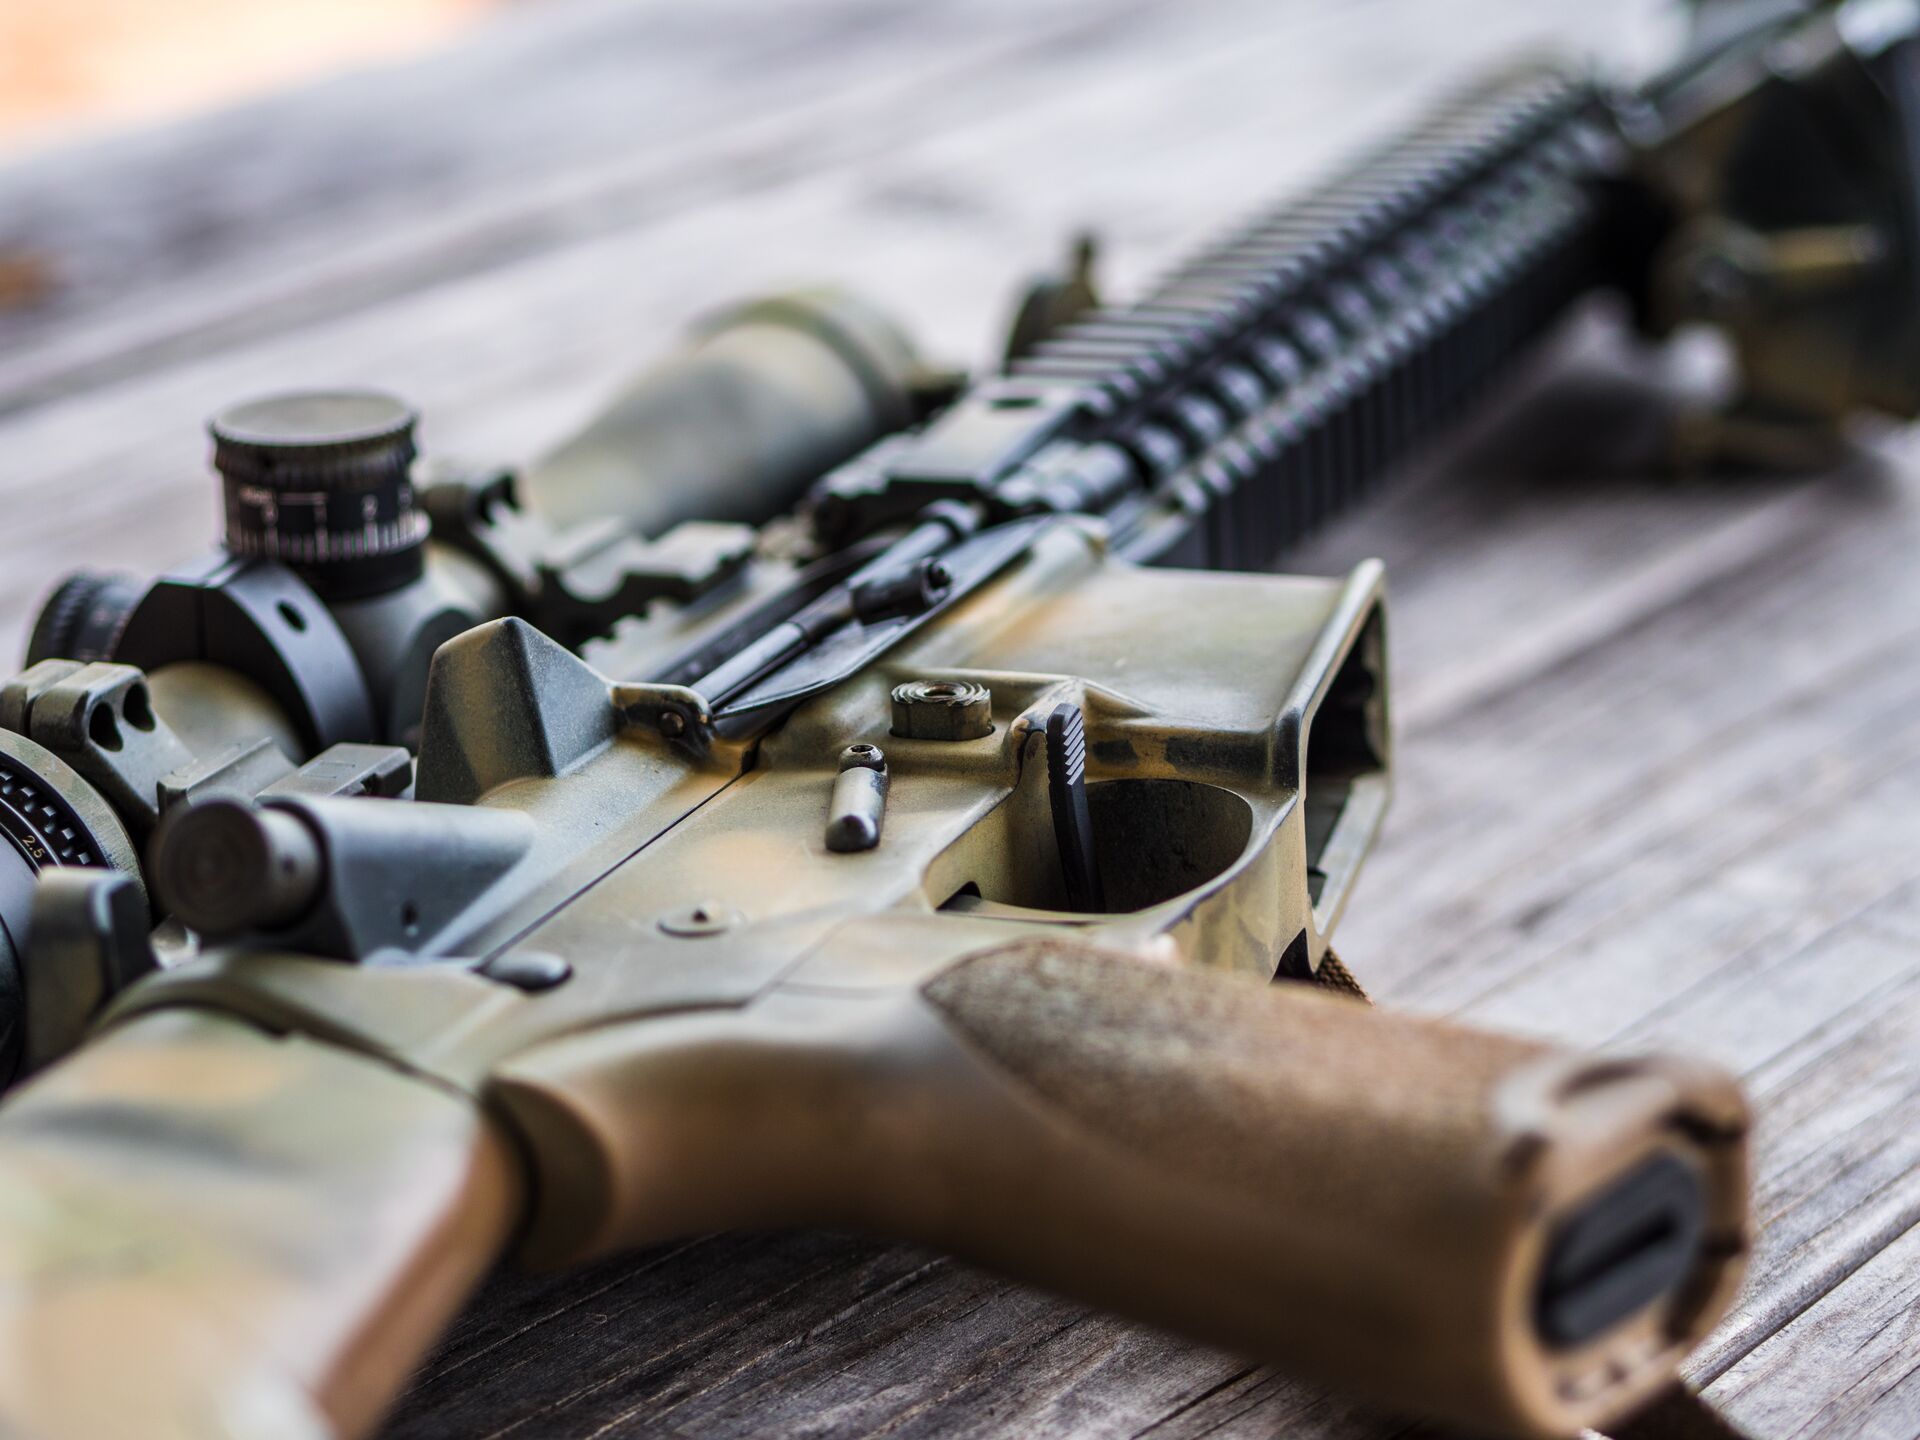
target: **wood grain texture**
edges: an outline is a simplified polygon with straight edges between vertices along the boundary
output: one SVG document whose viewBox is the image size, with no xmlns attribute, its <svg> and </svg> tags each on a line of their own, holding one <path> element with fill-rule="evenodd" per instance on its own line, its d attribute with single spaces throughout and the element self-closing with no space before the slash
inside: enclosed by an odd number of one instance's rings
<svg viewBox="0 0 1920 1440">
<path fill-rule="evenodd" d="M 523 455 L 561 431 L 696 310 L 784 280 L 847 279 L 878 295 L 948 354 L 985 354 L 1012 281 L 1084 222 L 1108 235 L 1115 288 L 1134 285 L 1212 227 L 1324 167 L 1481 61 L 1546 41 L 1626 60 L 1659 55 L 1668 19 L 1654 4 L 1409 0 L 984 0 L 933 8 L 864 0 L 732 0 L 698 6 L 552 0 L 518 10 L 446 55 L 0 169 L 0 255 L 36 257 L 52 288 L 0 314 L 0 617 L 17 637 L 38 594 L 75 561 L 149 571 L 206 544 L 215 519 L 197 422 L 223 400 L 267 386 L 342 379 L 397 388 L 425 407 L 428 445 L 465 454 Z M 1920 1183 L 1920 519 L 1914 441 L 1886 434 L 1833 476 L 1679 484 L 1653 478 L 1668 371 L 1590 315 L 1469 431 L 1288 566 L 1325 574 L 1377 553 L 1392 575 L 1400 792 L 1341 949 L 1383 1001 L 1583 1043 L 1680 1046 L 1743 1072 L 1757 1101 L 1762 1255 L 1740 1307 L 1695 1360 L 1695 1378 L 1764 1436 L 1902 1436 L 1918 1427 L 1912 1323 Z M 808 1233 L 707 1238 L 557 1277 L 499 1276 L 422 1371 L 389 1435 L 1385 1436 L 1404 1427 L 1274 1375 L 915 1251 Z"/>
</svg>

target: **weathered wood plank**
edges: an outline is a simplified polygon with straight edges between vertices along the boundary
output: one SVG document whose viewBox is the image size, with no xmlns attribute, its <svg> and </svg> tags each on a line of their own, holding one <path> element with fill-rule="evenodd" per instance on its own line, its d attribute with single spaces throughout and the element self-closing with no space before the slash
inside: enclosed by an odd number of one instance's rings
<svg viewBox="0 0 1920 1440">
<path fill-rule="evenodd" d="M 1762 1229 L 1753 1285 L 1728 1321 L 1693 1360 L 1702 1379 L 1720 1375 L 1920 1220 L 1920 987 L 1911 975 L 1903 984 L 1868 994 L 1749 1078 L 1760 1115 L 1758 1139 L 1764 1165 L 1755 1200 Z M 1811 949 L 1808 959 L 1845 964 L 1883 932 L 1889 915 L 1912 912 L 1912 891 L 1856 921 L 1849 939 L 1827 950 Z M 1912 935 L 1882 940 L 1903 956 L 1913 954 Z"/>
<path fill-rule="evenodd" d="M 1641 34 L 1646 7 L 1548 17 L 1485 0 L 1456 11 L 1460 26 L 1386 35 L 1325 0 L 1295 6 L 1282 25 L 1247 0 L 1014 3 L 996 0 L 916 14 L 912 24 L 878 0 L 837 0 L 827 5 L 735 4 L 706 24 L 688 25 L 672 6 L 573 5 L 538 19 L 523 15 L 443 63 L 359 74 L 295 99 L 266 100 L 242 113 L 97 146 L 76 178 L 65 155 L 19 166 L 0 185 L 5 249 L 50 257 L 56 287 L 48 304 L 0 323 L 0 408 L 67 392 L 195 347 L 270 333 L 556 248 L 837 171 L 873 171 L 880 200 L 960 220 L 1007 196 L 1057 193 L 1048 172 L 1064 169 L 1084 200 L 1100 197 L 1099 165 L 1179 147 L 1192 180 L 1246 181 L 1246 141 L 1219 146 L 1220 127 L 1291 119 L 1289 145 L 1262 170 L 1322 158 L 1326 140 L 1363 132 L 1365 117 L 1405 107 L 1404 87 L 1313 84 L 1371 68 L 1382 82 L 1426 74 L 1509 43 L 1604 41 L 1615 52 Z M 1156 225 L 1191 223 L 1192 209 L 1150 182 L 1118 214 Z M 1241 77 L 1206 86 L 1193 67 L 1244 70 L 1266 54 L 1270 88 Z M 1177 90 L 1185 102 L 1165 120 L 1155 115 L 1154 90 Z M 933 145 L 950 152 L 933 168 L 898 162 Z M 1301 125 L 1311 112 L 1338 104 L 1338 124 Z"/>
<path fill-rule="evenodd" d="M 1920 1227 L 1908 1231 L 1707 1388 L 1708 1397 L 1753 1434 L 1787 1440 L 1819 1435 L 1904 1440 L 1920 1433 Z"/>
<path fill-rule="evenodd" d="M 790 279 L 851 279 L 913 316 L 947 353 L 981 353 L 1011 278 L 1084 220 L 1109 230 L 1121 281 L 1136 280 L 1188 241 L 1412 111 L 1422 94 L 1486 56 L 1539 38 L 1646 51 L 1652 6 L 1304 2 L 997 0 L 911 13 L 870 0 L 686 7 L 549 0 L 451 56 L 0 172 L 0 239 L 63 256 L 63 287 L 45 309 L 0 316 L 2 622 L 17 634 L 35 594 L 74 559 L 147 570 L 203 546 L 214 523 L 196 420 L 220 401 L 264 386 L 343 378 L 398 388 L 426 406 L 428 442 L 465 453 L 521 455 L 556 433 L 700 305 Z M 1577 333 L 1491 416 L 1372 510 L 1291 561 L 1321 572 L 1384 553 L 1393 572 L 1402 795 L 1344 937 L 1350 958 L 1389 1000 L 1566 1037 L 1699 1048 L 1743 1070 L 1757 1099 L 1762 1254 L 1742 1305 L 1695 1362 L 1741 1416 L 1783 1417 L 1805 1435 L 1910 1433 L 1913 1392 L 1872 1323 L 1901 1298 L 1920 1210 L 1920 878 L 1908 819 L 1920 801 L 1920 575 L 1912 445 L 1820 482 L 1677 486 L 1652 477 L 1666 374 L 1597 323 Z M 390 1428 L 393 1435 L 697 1434 L 1384 1435 L 1397 1427 L 1263 1370 L 1001 1282 L 938 1256 L 844 1237 L 751 1235 L 700 1240 L 558 1277 L 500 1276 L 429 1365 Z"/>
<path fill-rule="evenodd" d="M 1661 499 L 1654 487 L 1619 487 L 1602 502 L 1571 497 L 1565 524 L 1610 533 L 1624 571 L 1674 565 L 1692 536 L 1713 548 L 1735 535 L 1735 564 L 1703 564 L 1693 586 L 1650 613 L 1624 604 L 1613 633 L 1594 636 L 1540 670 L 1516 675 L 1465 706 L 1402 723 L 1397 812 L 1367 880 L 1396 903 L 1361 907 L 1350 919 L 1344 947 L 1399 1002 L 1451 1009 L 1611 922 L 1628 906 L 1648 907 L 1699 881 L 1796 815 L 1796 778 L 1839 789 L 1871 785 L 1877 767 L 1897 762 L 1909 733 L 1898 706 L 1871 719 L 1852 704 L 1856 691 L 1899 682 L 1904 671 L 1894 650 L 1914 635 L 1907 615 L 1885 599 L 1912 584 L 1910 556 L 1920 528 L 1908 483 L 1871 469 L 1812 487 Z M 1453 547 L 1412 518 L 1406 526 L 1430 537 L 1421 562 L 1396 572 L 1396 661 L 1417 693 L 1423 678 L 1540 625 L 1553 630 L 1580 596 L 1567 596 L 1565 575 L 1579 567 L 1543 519 L 1514 524 L 1515 507 L 1479 489 L 1481 522 L 1514 542 L 1507 559 L 1478 560 L 1479 540 L 1458 547 L 1452 574 L 1496 570 L 1490 581 L 1426 579 Z M 1391 521 L 1392 503 L 1366 521 L 1369 540 Z M 1707 657 L 1736 681 L 1718 684 L 1701 669 Z M 1640 523 L 1664 511 L 1665 540 Z"/>
</svg>

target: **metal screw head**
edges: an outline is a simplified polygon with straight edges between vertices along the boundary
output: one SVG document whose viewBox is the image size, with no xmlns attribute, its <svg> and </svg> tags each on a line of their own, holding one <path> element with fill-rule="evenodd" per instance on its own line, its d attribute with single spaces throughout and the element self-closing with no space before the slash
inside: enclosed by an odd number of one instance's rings
<svg viewBox="0 0 1920 1440">
<path fill-rule="evenodd" d="M 884 770 L 886 766 L 885 756 L 879 747 L 866 743 L 856 743 L 845 748 L 839 758 L 839 769 L 843 771 L 853 768 Z"/>
<path fill-rule="evenodd" d="M 686 719 L 680 712 L 673 710 L 666 710 L 659 716 L 658 727 L 661 734 L 670 739 L 679 737 L 686 732 Z"/>
<path fill-rule="evenodd" d="M 714 902 L 700 902 L 662 916 L 657 923 L 660 930 L 667 934 L 685 938 L 700 938 L 719 934 L 744 921 L 744 915 L 735 908 Z"/>
<path fill-rule="evenodd" d="M 895 687 L 891 693 L 892 733 L 905 738 L 952 741 L 980 739 L 992 733 L 991 694 L 987 687 L 972 681 L 910 681 Z"/>
<path fill-rule="evenodd" d="M 560 957 L 546 952 L 509 952 L 497 957 L 481 968 L 480 972 L 489 978 L 528 993 L 536 993 L 553 988 L 570 978 L 572 971 L 570 964 Z"/>
</svg>

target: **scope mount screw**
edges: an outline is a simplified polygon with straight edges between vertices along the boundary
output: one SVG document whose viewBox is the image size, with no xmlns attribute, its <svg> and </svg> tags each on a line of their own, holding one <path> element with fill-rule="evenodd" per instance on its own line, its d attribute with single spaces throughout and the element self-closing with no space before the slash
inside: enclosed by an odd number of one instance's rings
<svg viewBox="0 0 1920 1440">
<path fill-rule="evenodd" d="M 892 734 L 899 737 L 924 740 L 961 741 L 979 739 L 994 733 L 990 689 L 976 681 L 937 681 L 915 680 L 896 686 L 891 693 Z"/>
<path fill-rule="evenodd" d="M 479 968 L 479 972 L 488 978 L 527 993 L 536 993 L 553 988 L 565 982 L 572 974 L 572 966 L 561 957 L 544 952 L 518 951 L 499 956 Z"/>
<path fill-rule="evenodd" d="M 701 938 L 720 934 L 744 921 L 744 915 L 733 907 L 714 902 L 699 902 L 663 916 L 657 923 L 660 930 L 667 934 L 683 938 Z"/>
</svg>

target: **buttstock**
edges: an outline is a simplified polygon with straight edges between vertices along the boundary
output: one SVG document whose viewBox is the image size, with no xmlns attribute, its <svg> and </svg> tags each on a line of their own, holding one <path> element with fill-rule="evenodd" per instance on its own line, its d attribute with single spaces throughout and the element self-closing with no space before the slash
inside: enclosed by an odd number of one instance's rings
<svg viewBox="0 0 1920 1440">
<path fill-rule="evenodd" d="M 0 1434 L 25 1440 L 89 1440 L 133 1435 L 168 1440 L 308 1440 L 367 1432 L 503 1247 L 518 1212 L 520 1179 L 506 1144 L 470 1101 L 374 1062 L 301 1037 L 273 1037 L 218 1015 L 162 1010 L 117 1027 L 21 1089 L 0 1116 Z"/>
</svg>

